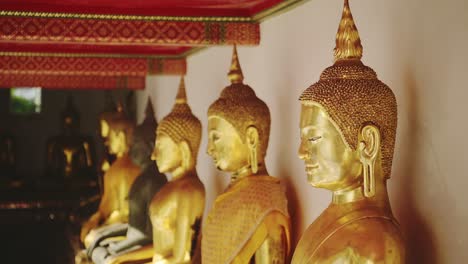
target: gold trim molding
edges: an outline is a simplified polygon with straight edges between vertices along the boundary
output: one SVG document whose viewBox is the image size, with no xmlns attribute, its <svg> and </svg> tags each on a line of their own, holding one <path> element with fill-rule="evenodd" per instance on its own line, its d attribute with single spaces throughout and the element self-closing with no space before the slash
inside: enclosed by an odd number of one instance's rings
<svg viewBox="0 0 468 264">
<path fill-rule="evenodd" d="M 252 17 L 241 17 L 197 16 L 156 16 L 134 15 L 97 14 L 64 13 L 48 12 L 17 11 L 0 10 L 0 16 L 25 17 L 52 18 L 61 18 L 84 19 L 123 20 L 134 20 L 157 21 L 167 21 L 190 22 L 261 22 L 273 15 L 281 14 L 295 7 L 310 0 L 287 0 L 273 7 L 260 12 Z"/>
<path fill-rule="evenodd" d="M 87 19 L 120 20 L 134 20 L 157 21 L 167 21 L 190 22 L 256 22 L 250 17 L 214 17 L 176 16 L 153 16 L 131 15 L 100 14 L 87 14 L 67 13 L 41 12 L 19 11 L 4 11 L 0 11 L 0 16 L 25 17 L 52 18 L 62 18 L 83 19 Z"/>
</svg>

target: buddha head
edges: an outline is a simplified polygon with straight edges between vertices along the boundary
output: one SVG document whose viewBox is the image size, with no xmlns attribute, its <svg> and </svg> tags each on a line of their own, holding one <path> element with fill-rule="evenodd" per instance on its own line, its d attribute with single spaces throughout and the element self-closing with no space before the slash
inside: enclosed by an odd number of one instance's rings
<svg viewBox="0 0 468 264">
<path fill-rule="evenodd" d="M 123 108 L 121 104 L 117 106 L 112 98 L 111 94 L 106 94 L 106 97 L 107 101 L 105 109 L 99 116 L 99 124 L 100 134 L 101 138 L 106 142 L 103 143 L 107 144 L 107 142 L 106 141 L 109 135 L 109 120 L 113 118 L 113 117 L 122 113 L 123 112 Z"/>
<path fill-rule="evenodd" d="M 176 98 L 175 103 L 170 113 L 160 122 L 156 131 L 156 139 L 153 153 L 151 158 L 155 161 L 160 172 L 165 173 L 172 173 L 172 180 L 195 169 L 196 161 L 201 138 L 201 123 L 198 118 L 194 116 L 187 102 L 184 79 L 181 78 L 179 89 Z"/>
<path fill-rule="evenodd" d="M 118 156 L 119 157 L 128 152 L 130 147 L 132 143 L 135 126 L 133 120 L 127 117 L 120 107 L 116 113 L 106 120 L 106 124 L 108 125 L 108 140 L 109 152 Z"/>
<path fill-rule="evenodd" d="M 377 79 L 376 73 L 370 68 L 361 63 L 362 49 L 358 32 L 352 17 L 347 0 L 345 0 L 344 8 L 336 39 L 335 58 L 335 63 L 321 74 L 319 81 L 305 90 L 299 98 L 302 106 L 300 123 L 301 141 L 299 152 L 299 157 L 304 160 L 309 183 L 316 187 L 324 188 L 334 191 L 344 190 L 354 186 L 362 185 L 365 197 L 371 197 L 375 195 L 375 186 L 390 178 L 397 123 L 397 108 L 395 96 L 389 87 Z"/>
<path fill-rule="evenodd" d="M 133 138 L 133 142 L 130 151 L 130 156 L 135 164 L 136 164 L 143 168 L 151 163 L 151 155 L 154 147 L 155 137 L 155 132 L 157 125 L 156 121 L 154 117 L 154 113 L 152 105 L 150 98 L 148 100 L 145 113 L 145 117 L 142 123 L 136 127 L 134 133 Z"/>
<path fill-rule="evenodd" d="M 217 168 L 220 170 L 233 173 L 238 173 L 242 170 L 248 169 L 255 175 L 258 171 L 259 166 L 264 167 L 264 159 L 268 145 L 270 126 L 270 113 L 266 104 L 258 98 L 252 88 L 247 85 L 243 84 L 243 75 L 238 59 L 236 47 L 234 45 L 231 67 L 228 74 L 231 84 L 222 90 L 220 97 L 208 108 L 208 144 L 207 153 L 212 157 Z"/>
<path fill-rule="evenodd" d="M 80 117 L 78 112 L 73 102 L 73 100 L 71 96 L 70 95 L 67 99 L 66 106 L 64 110 L 61 114 L 61 120 L 63 132 L 66 134 L 70 134 L 77 133 L 79 129 L 80 125 Z"/>
</svg>

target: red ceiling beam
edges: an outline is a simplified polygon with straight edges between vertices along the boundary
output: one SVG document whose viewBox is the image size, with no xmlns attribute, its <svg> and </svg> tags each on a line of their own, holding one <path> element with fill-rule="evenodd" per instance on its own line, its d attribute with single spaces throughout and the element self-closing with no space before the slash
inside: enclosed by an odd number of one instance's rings
<svg viewBox="0 0 468 264">
<path fill-rule="evenodd" d="M 71 76 L 76 75 L 91 76 L 136 76 L 145 77 L 148 71 L 148 64 L 146 59 L 134 58 L 107 58 L 85 57 L 69 57 L 47 56 L 10 56 L 0 56 L 0 74 L 31 74 L 54 75 L 67 75 Z"/>
<path fill-rule="evenodd" d="M 185 75 L 187 67 L 186 58 L 124 58 L 98 57 L 52 56 L 54 55 L 38 56 L 34 54 L 20 53 L 16 55 L 9 53 L 0 53 L 0 74 L 19 74 L 60 75 L 99 76 L 138 76 L 143 77 L 147 75 L 159 74 L 176 75 Z"/>
<path fill-rule="evenodd" d="M 148 74 L 151 75 L 185 75 L 187 70 L 187 65 L 185 57 L 180 59 L 149 59 L 148 62 Z"/>
<path fill-rule="evenodd" d="M 40 56 L 10 55 L 0 54 L 0 87 L 4 88 L 17 87 L 39 86 L 44 88 L 55 89 L 118 89 L 122 88 L 131 89 L 145 89 L 145 77 L 148 75 L 185 75 L 187 69 L 186 58 L 178 58 L 174 59 L 170 58 L 119 58 L 97 57 L 83 57 Z"/>
<path fill-rule="evenodd" d="M 90 1 L 74 0 L 28 0 L 26 5 L 24 1 L 12 0 L 2 0 L 0 6 L 5 10 L 9 10 L 35 12 L 48 13 L 53 12 L 79 14 L 104 14 L 108 15 L 139 16 L 151 17 L 158 16 L 199 17 L 251 17 L 262 11 L 287 2 L 295 2 L 290 0 L 189 0 L 105 0 L 94 0 Z"/>
<path fill-rule="evenodd" d="M 62 44 L 111 45 L 133 45 L 133 48 L 138 49 L 138 45 L 146 46 L 163 45 L 187 45 L 192 46 L 229 44 L 250 45 L 258 45 L 260 41 L 260 31 L 258 22 L 231 22 L 227 20 L 215 21 L 201 21 L 196 18 L 183 20 L 166 18 L 162 20 L 133 20 L 117 19 L 81 18 L 42 17 L 28 16 L 13 16 L 9 13 L 0 12 L 0 42 L 7 43 L 26 43 L 45 44 L 49 43 Z"/>
<path fill-rule="evenodd" d="M 64 75 L 18 74 L 1 74 L 0 75 L 0 88 L 25 87 L 40 87 L 50 89 L 145 89 L 145 77 L 110 76 L 94 76 Z"/>
</svg>

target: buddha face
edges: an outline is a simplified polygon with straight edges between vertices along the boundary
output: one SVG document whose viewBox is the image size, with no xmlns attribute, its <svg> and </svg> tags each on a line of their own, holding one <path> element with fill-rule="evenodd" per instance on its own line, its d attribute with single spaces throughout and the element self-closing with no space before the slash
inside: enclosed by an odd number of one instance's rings
<svg viewBox="0 0 468 264">
<path fill-rule="evenodd" d="M 108 121 L 102 120 L 100 120 L 100 131 L 101 137 L 105 139 L 106 138 L 108 137 L 109 133 L 109 126 L 107 122 Z"/>
<path fill-rule="evenodd" d="M 117 154 L 117 155 L 121 154 L 125 152 L 127 148 L 126 143 L 126 139 L 125 135 L 122 131 L 118 131 L 111 129 L 109 129 L 109 138 L 108 136 L 109 152 L 112 154 Z"/>
<path fill-rule="evenodd" d="M 79 119 L 73 116 L 69 115 L 64 115 L 62 121 L 62 127 L 65 132 L 67 132 L 71 133 L 76 132 L 79 128 Z"/>
<path fill-rule="evenodd" d="M 157 165 L 160 172 L 164 173 L 168 172 L 172 172 L 176 169 L 181 166 L 182 159 L 180 150 L 178 144 L 170 137 L 166 133 L 158 132 L 156 137 L 154 149 L 152 154 L 151 159 L 156 162 Z"/>
<path fill-rule="evenodd" d="M 299 159 L 304 159 L 308 182 L 315 187 L 324 188 L 334 191 L 340 190 L 359 182 L 360 182 L 362 166 L 360 162 L 358 152 L 353 150 L 346 145 L 343 138 L 334 124 L 322 107 L 315 105 L 306 105 L 302 104 L 300 126 L 301 142 L 299 150 Z"/>
<path fill-rule="evenodd" d="M 228 172 L 235 172 L 249 165 L 249 150 L 247 145 L 243 142 L 235 128 L 230 123 L 224 119 L 219 117 L 211 116 L 208 121 L 208 145 L 207 152 L 213 159 L 216 167 L 220 170 Z"/>
</svg>

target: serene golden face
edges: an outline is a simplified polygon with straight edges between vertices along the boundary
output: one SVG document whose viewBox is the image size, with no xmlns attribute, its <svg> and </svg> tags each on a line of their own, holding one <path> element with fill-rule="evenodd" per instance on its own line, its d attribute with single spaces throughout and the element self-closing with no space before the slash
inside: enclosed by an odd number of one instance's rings
<svg viewBox="0 0 468 264">
<path fill-rule="evenodd" d="M 301 113 L 300 127 L 301 141 L 299 151 L 299 158 L 304 160 L 307 177 L 309 183 L 316 187 L 329 189 L 334 191 L 343 189 L 361 180 L 360 178 L 362 165 L 361 165 L 358 152 L 353 150 L 346 145 L 342 136 L 322 107 L 315 105 L 303 105 Z"/>
<path fill-rule="evenodd" d="M 107 122 L 108 121 L 102 120 L 100 120 L 100 133 L 102 138 L 105 139 L 109 136 L 109 126 Z"/>
<path fill-rule="evenodd" d="M 126 140 L 125 135 L 122 131 L 118 131 L 111 129 L 109 129 L 108 140 L 109 148 L 109 152 L 112 154 L 120 154 L 125 152 L 127 146 L 126 145 Z"/>
<path fill-rule="evenodd" d="M 208 120 L 208 142 L 207 153 L 213 158 L 215 165 L 219 170 L 229 172 L 235 172 L 244 167 L 249 166 L 249 150 L 247 144 L 244 143 L 236 130 L 229 122 L 222 118 L 214 116 L 210 116 Z"/>
<path fill-rule="evenodd" d="M 182 158 L 180 149 L 178 144 L 174 142 L 174 140 L 165 133 L 158 132 L 156 136 L 155 144 L 153 152 L 151 156 L 151 159 L 156 162 L 157 165 L 160 172 L 163 173 L 171 172 L 181 166 Z"/>
</svg>

